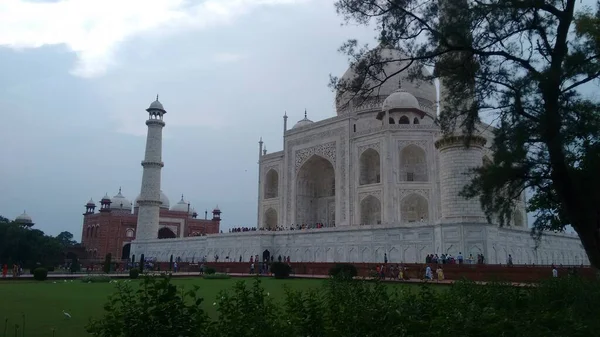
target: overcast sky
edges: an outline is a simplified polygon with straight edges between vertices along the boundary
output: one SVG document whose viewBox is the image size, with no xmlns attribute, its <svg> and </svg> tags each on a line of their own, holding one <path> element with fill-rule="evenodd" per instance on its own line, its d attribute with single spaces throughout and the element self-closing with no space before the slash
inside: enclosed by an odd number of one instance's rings
<svg viewBox="0 0 600 337">
<path fill-rule="evenodd" d="M 357 38 L 362 42 L 372 42 L 376 32 L 363 27 L 341 26 L 342 20 L 335 12 L 332 0 L 0 0 L 0 108 L 2 120 L 0 155 L 0 215 L 13 219 L 25 210 L 32 216 L 37 228 L 54 235 L 67 229 L 80 241 L 83 206 L 91 197 L 97 202 L 106 193 L 113 197 L 121 186 L 123 194 L 133 201 L 140 191 L 147 116 L 145 110 L 158 93 L 166 109 L 163 150 L 162 188 L 174 205 L 183 193 L 200 214 L 218 204 L 223 212 L 223 228 L 256 224 L 258 139 L 262 136 L 269 153 L 282 149 L 282 114 L 287 110 L 290 126 L 303 117 L 304 108 L 313 121 L 335 116 L 332 91 L 327 87 L 329 74 L 342 75 L 349 61 L 336 50 L 347 38 Z"/>
<path fill-rule="evenodd" d="M 261 135 L 269 152 L 282 150 L 282 115 L 286 109 L 292 125 L 302 117 L 306 107 L 310 119 L 318 120 L 334 116 L 333 94 L 327 86 L 330 74 L 341 75 L 347 67 L 347 58 L 336 50 L 347 38 L 358 37 L 367 42 L 375 35 L 371 29 L 343 26 L 330 0 L 218 0 L 196 1 L 170 0 L 0 0 L 0 95 L 2 123 L 0 155 L 0 215 L 13 219 L 26 209 L 38 227 L 51 235 L 67 229 L 80 240 L 83 206 L 91 197 L 97 202 L 106 193 L 113 197 L 121 186 L 123 194 L 133 200 L 140 192 L 147 114 L 145 110 L 158 93 L 166 109 L 163 150 L 162 188 L 174 205 L 182 193 L 200 213 L 219 205 L 223 213 L 223 229 L 235 225 L 256 225 L 258 139 Z"/>
</svg>

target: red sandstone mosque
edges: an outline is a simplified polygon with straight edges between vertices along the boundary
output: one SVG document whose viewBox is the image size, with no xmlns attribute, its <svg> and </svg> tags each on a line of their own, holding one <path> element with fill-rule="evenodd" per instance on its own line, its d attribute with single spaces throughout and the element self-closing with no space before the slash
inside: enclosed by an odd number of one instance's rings
<svg viewBox="0 0 600 337">
<path fill-rule="evenodd" d="M 82 235 L 81 242 L 85 249 L 88 259 L 103 259 L 110 252 L 113 260 L 127 260 L 130 254 L 131 243 L 136 237 L 139 205 L 137 201 L 139 197 L 135 201 L 135 206 L 123 195 L 120 188 L 118 194 L 111 198 L 106 194 L 100 201 L 100 208 L 96 213 L 96 205 L 92 199 L 86 204 L 82 228 Z M 217 206 L 212 212 L 212 218 L 208 219 L 208 211 L 205 211 L 204 219 L 198 219 L 198 214 L 182 196 L 180 201 L 171 207 L 168 197 L 161 191 L 160 199 L 161 203 L 159 219 L 160 227 L 158 234 L 158 239 L 187 237 L 218 233 L 220 228 L 221 212 Z"/>
</svg>

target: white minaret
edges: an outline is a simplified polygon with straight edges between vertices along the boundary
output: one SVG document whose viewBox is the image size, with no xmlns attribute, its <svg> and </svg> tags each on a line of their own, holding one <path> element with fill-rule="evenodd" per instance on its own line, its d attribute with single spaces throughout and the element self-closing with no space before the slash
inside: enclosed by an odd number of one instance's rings
<svg viewBox="0 0 600 337">
<path fill-rule="evenodd" d="M 483 152 L 487 140 L 476 132 L 472 135 L 469 148 L 465 147 L 465 135 L 460 125 L 465 118 L 458 118 L 456 126 L 452 133 L 444 136 L 434 143 L 439 152 L 440 181 L 441 197 L 441 223 L 487 223 L 486 219 L 478 198 L 468 199 L 463 198 L 460 193 L 473 177 L 467 174 L 470 169 L 482 166 Z M 445 24 L 452 24 L 452 20 L 456 17 L 453 13 L 468 8 L 467 0 L 439 0 L 440 10 L 440 23 Z M 443 108 L 450 98 L 445 89 L 454 84 L 448 82 L 448 78 L 442 74 L 440 78 L 440 102 Z M 468 62 L 471 55 L 455 52 L 447 57 L 455 58 L 461 62 Z M 466 109 L 473 103 L 474 95 L 471 93 L 470 97 L 461 102 L 462 108 Z M 474 90 L 474 77 L 473 84 L 467 84 L 467 90 Z M 465 30 L 464 34 L 470 34 L 469 30 Z"/>
<path fill-rule="evenodd" d="M 141 164 L 143 168 L 143 173 L 141 189 L 141 193 L 138 202 L 139 206 L 138 215 L 136 240 L 148 240 L 157 239 L 159 227 L 159 214 L 161 203 L 160 197 L 161 193 L 161 170 L 164 165 L 162 161 L 162 130 L 165 125 L 163 120 L 163 116 L 166 112 L 158 99 L 158 94 L 156 99 L 146 111 L 149 113 L 149 118 L 146 122 L 148 129 L 145 154 L 145 157 Z"/>
</svg>

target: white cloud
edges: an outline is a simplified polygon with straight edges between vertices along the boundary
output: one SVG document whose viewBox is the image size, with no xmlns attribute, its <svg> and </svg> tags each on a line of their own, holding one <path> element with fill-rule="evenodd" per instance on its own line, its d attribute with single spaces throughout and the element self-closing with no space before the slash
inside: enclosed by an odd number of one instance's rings
<svg viewBox="0 0 600 337">
<path fill-rule="evenodd" d="M 15 49 L 36 48 L 47 45 L 65 45 L 77 55 L 78 60 L 71 74 L 83 77 L 92 77 L 101 75 L 115 62 L 114 58 L 115 48 L 128 38 L 160 28 L 180 30 L 191 29 L 205 29 L 226 24 L 258 7 L 299 3 L 311 0 L 125 0 L 65 0 L 57 2 L 30 2 L 23 0 L 1 0 L 0 5 L 0 45 Z"/>
</svg>

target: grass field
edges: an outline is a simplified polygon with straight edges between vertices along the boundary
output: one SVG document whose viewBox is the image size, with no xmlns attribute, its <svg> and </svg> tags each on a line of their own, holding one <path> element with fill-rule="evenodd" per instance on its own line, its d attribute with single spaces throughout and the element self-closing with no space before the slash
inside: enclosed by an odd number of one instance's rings
<svg viewBox="0 0 600 337">
<path fill-rule="evenodd" d="M 32 337 L 53 336 L 53 328 L 55 337 L 74 337 L 86 336 L 85 327 L 91 317 L 101 317 L 103 313 L 103 306 L 106 302 L 108 296 L 115 291 L 115 285 L 108 283 L 84 283 L 79 280 L 65 283 L 62 279 L 56 282 L 52 281 L 38 282 L 34 281 L 0 282 L 0 336 L 4 336 L 5 320 L 8 319 L 8 330 L 6 336 L 15 336 L 15 324 L 22 325 L 25 319 L 25 337 Z M 219 291 L 229 289 L 241 279 L 207 280 L 199 278 L 173 279 L 174 284 L 190 289 L 194 285 L 198 285 L 200 294 L 204 299 L 204 309 L 213 316 L 216 308 L 212 305 Z M 301 279 L 279 280 L 268 278 L 261 278 L 262 285 L 275 299 L 283 297 L 285 284 L 292 289 L 299 290 L 322 286 L 324 280 Z M 71 314 L 72 319 L 66 319 L 63 314 L 63 310 Z M 249 285 L 254 280 L 247 278 L 246 281 Z M 392 286 L 415 286 L 396 284 Z M 19 327 L 19 336 L 23 336 L 21 332 Z"/>
</svg>

